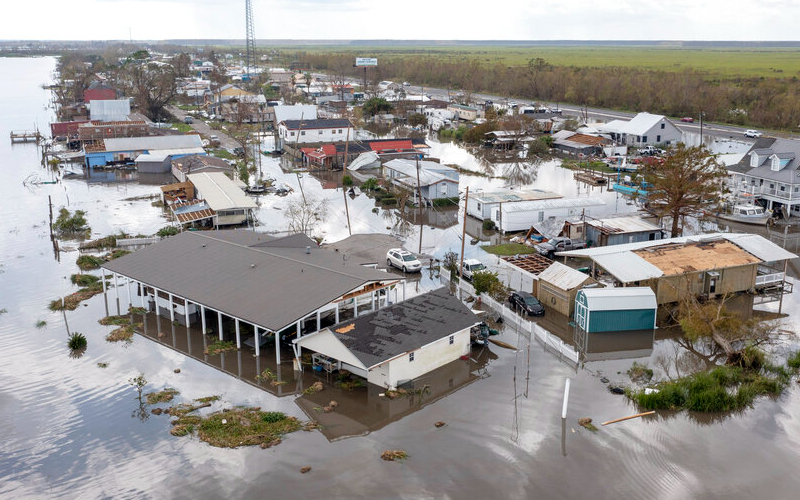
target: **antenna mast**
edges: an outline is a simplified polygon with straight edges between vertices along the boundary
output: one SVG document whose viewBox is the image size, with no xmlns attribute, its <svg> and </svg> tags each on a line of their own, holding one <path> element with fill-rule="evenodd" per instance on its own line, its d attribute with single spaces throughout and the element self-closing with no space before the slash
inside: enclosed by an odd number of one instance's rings
<svg viewBox="0 0 800 500">
<path fill-rule="evenodd" d="M 251 0 L 246 0 L 246 6 L 246 68 L 248 76 L 252 79 L 252 75 L 256 67 L 256 51 L 254 30 L 252 8 L 252 4 Z"/>
</svg>

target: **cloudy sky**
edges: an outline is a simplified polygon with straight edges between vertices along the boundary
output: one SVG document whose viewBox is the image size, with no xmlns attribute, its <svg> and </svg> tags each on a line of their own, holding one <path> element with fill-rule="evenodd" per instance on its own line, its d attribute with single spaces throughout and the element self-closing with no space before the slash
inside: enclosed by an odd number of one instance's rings
<svg viewBox="0 0 800 500">
<path fill-rule="evenodd" d="M 800 18 L 800 0 L 615 0 L 608 2 L 593 0 L 558 0 L 550 2 L 527 0 L 401 0 L 253 0 L 256 36 L 261 39 L 373 39 L 548 40 L 552 39 L 705 40 L 799 40 L 796 21 Z M 244 38 L 244 0 L 3 0 L 4 8 L 2 39 L 127 39 L 130 27 L 134 39 L 217 38 Z"/>
</svg>

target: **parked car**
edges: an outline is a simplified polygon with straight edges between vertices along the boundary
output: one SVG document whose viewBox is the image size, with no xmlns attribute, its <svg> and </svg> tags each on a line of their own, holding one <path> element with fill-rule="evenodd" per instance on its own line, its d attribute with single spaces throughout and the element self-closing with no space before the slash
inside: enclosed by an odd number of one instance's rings
<svg viewBox="0 0 800 500">
<path fill-rule="evenodd" d="M 688 123 L 692 123 L 694 122 L 694 118 L 692 117 L 682 117 L 680 121 L 683 122 Z"/>
<path fill-rule="evenodd" d="M 387 253 L 387 265 L 396 267 L 404 272 L 420 272 L 422 266 L 420 261 L 410 252 L 399 248 L 395 249 L 390 249 Z"/>
<path fill-rule="evenodd" d="M 193 117 L 191 116 L 185 116 L 183 120 L 185 124 L 192 124 L 193 122 Z"/>
<path fill-rule="evenodd" d="M 638 150 L 638 154 L 644 156 L 658 156 L 664 154 L 664 150 L 654 147 L 656 146 L 647 146 Z"/>
<path fill-rule="evenodd" d="M 404 82 L 401 84 L 405 87 L 410 86 L 410 83 L 408 82 Z"/>
<path fill-rule="evenodd" d="M 514 310 L 523 311 L 529 316 L 543 316 L 545 312 L 544 308 L 538 300 L 530 293 L 522 291 L 517 291 L 510 295 L 508 300 Z"/>
<path fill-rule="evenodd" d="M 476 259 L 466 259 L 463 263 L 462 272 L 462 276 L 467 280 L 471 281 L 475 272 L 481 271 L 486 269 L 483 263 L 482 263 Z"/>
<path fill-rule="evenodd" d="M 759 138 L 763 135 L 760 131 L 751 129 L 750 130 L 746 130 L 743 135 L 746 137 L 753 138 Z"/>
<path fill-rule="evenodd" d="M 575 240 L 565 237 L 555 237 L 545 242 L 535 245 L 535 247 L 539 254 L 548 256 L 552 256 L 556 252 L 586 248 L 586 241 Z"/>
</svg>

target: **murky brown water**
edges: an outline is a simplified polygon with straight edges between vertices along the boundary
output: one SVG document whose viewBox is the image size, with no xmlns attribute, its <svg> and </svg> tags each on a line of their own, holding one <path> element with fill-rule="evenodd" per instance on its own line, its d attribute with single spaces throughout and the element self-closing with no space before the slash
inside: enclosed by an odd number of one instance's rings
<svg viewBox="0 0 800 500">
<path fill-rule="evenodd" d="M 682 412 L 614 424 L 594 434 L 576 425 L 577 417 L 589 416 L 600 422 L 637 412 L 629 402 L 608 392 L 599 377 L 627 383 L 626 372 L 633 360 L 650 364 L 658 374 L 692 367 L 668 330 L 611 341 L 607 338 L 585 339 L 585 351 L 596 358 L 575 369 L 508 329 L 498 338 L 521 348 L 518 352 L 494 346 L 474 350 L 472 360 L 452 363 L 417 383 L 431 387 L 423 396 L 390 400 L 379 396 L 377 388 L 360 388 L 350 392 L 330 387 L 313 396 L 295 394 L 317 378 L 308 371 L 300 380 L 285 363 L 286 386 L 261 388 L 253 377 L 262 367 L 248 350 L 207 357 L 202 352 L 202 335 L 163 320 L 164 338 L 153 337 L 155 317 L 148 317 L 148 338 L 137 334 L 130 345 L 108 343 L 103 339 L 111 328 L 96 323 L 106 312 L 102 294 L 66 315 L 47 311 L 48 301 L 76 290 L 67 277 L 76 271 L 74 244 L 63 243 L 60 262 L 54 258 L 46 228 L 48 194 L 57 206 L 84 209 L 97 236 L 114 232 L 151 233 L 165 224 L 160 211 L 147 201 L 128 202 L 121 199 L 155 191 L 132 174 L 69 179 L 59 184 L 24 188 L 21 183 L 32 171 L 44 178 L 35 144 L 11 146 L 6 138 L 11 129 L 47 128 L 49 94 L 40 88 L 55 64 L 51 58 L 34 59 L 0 59 L 0 74 L 15 76 L 0 80 L 0 308 L 8 311 L 0 316 L 0 498 L 447 498 L 470 499 L 505 498 L 797 498 L 800 453 L 800 385 L 776 399 L 763 398 L 742 414 L 703 417 Z M 150 391 L 169 385 L 182 391 L 179 400 L 218 394 L 224 399 L 209 410 L 233 404 L 251 404 L 303 418 L 317 418 L 325 425 L 321 431 L 294 433 L 275 448 L 215 449 L 193 438 L 170 436 L 168 418 L 142 413 L 128 379 L 144 372 Z M 450 214 L 438 214 L 421 225 L 397 225 L 392 211 L 372 212 L 374 202 L 361 195 L 349 203 L 354 232 L 394 232 L 410 246 L 438 256 L 460 246 L 458 225 L 447 226 Z M 331 242 L 347 236 L 341 190 L 323 188 L 333 183 L 281 173 L 276 161 L 268 160 L 263 168 L 296 188 L 295 193 L 330 198 L 331 213 L 321 230 Z M 538 168 L 535 185 L 569 195 L 586 194 L 571 181 L 571 173 L 548 163 Z M 291 198 L 260 197 L 262 229 L 280 230 L 285 224 L 281 210 Z M 448 163 L 476 161 L 455 145 L 434 145 L 434 153 Z M 80 359 L 68 356 L 66 331 L 84 332 L 89 347 Z M 563 426 L 560 416 L 564 379 L 572 378 L 569 417 Z M 789 329 L 797 324 L 798 294 L 783 299 Z M 402 463 L 383 462 L 378 455 L 388 449 L 404 449 L 411 457 Z M 473 187 L 503 186 L 506 180 L 463 177 Z M 430 289 L 436 282 L 425 273 L 408 291 Z M 603 192 L 611 210 L 629 207 L 613 193 Z M 341 404 L 335 413 L 320 414 L 317 409 L 333 398 Z M 762 311 L 777 312 L 778 303 L 756 306 Z M 36 321 L 45 319 L 47 326 L 37 330 Z M 309 474 L 298 473 L 302 466 L 312 466 Z M 441 420 L 448 424 L 438 429 L 432 424 Z M 481 251 L 467 245 L 471 256 Z"/>
</svg>

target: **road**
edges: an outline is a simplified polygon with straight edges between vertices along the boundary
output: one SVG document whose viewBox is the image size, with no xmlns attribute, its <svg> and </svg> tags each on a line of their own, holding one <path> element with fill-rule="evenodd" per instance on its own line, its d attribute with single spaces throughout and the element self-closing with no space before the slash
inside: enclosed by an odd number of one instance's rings
<svg viewBox="0 0 800 500">
<path fill-rule="evenodd" d="M 203 136 L 208 137 L 215 134 L 219 139 L 220 143 L 220 147 L 231 150 L 241 146 L 236 141 L 222 131 L 215 130 L 210 127 L 200 118 L 193 117 L 193 122 L 190 126 Z M 181 123 L 186 116 L 191 116 L 186 112 L 174 106 L 167 106 L 167 110 L 177 118 Z"/>
</svg>

